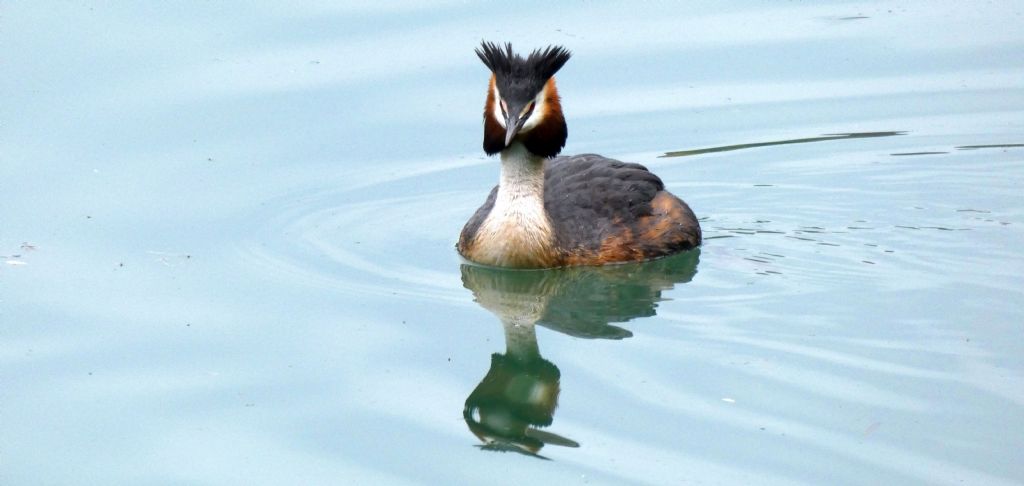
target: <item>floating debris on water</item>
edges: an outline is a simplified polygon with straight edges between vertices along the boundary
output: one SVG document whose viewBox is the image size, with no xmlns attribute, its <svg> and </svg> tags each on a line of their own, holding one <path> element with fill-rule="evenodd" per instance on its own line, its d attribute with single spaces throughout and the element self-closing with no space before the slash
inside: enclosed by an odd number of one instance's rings
<svg viewBox="0 0 1024 486">
<path fill-rule="evenodd" d="M 837 140 L 899 136 L 909 133 L 905 131 L 879 131 L 877 132 L 859 132 L 824 134 L 820 136 L 776 141 L 747 143 L 705 148 L 689 150 L 684 150 L 667 152 L 658 158 L 691 156 L 708 153 L 723 152 L 769 146 L 804 143 L 810 143 Z"/>
<path fill-rule="evenodd" d="M 1024 147 L 1024 144 L 1020 143 L 1011 143 L 1007 144 L 994 144 L 972 145 L 967 145 L 954 147 L 958 150 L 972 150 L 992 148 L 1017 148 Z"/>
<path fill-rule="evenodd" d="M 919 152 L 909 152 L 895 153 L 891 153 L 890 156 L 911 156 L 932 155 L 947 154 L 950 152 L 944 151 L 923 151 Z"/>
</svg>

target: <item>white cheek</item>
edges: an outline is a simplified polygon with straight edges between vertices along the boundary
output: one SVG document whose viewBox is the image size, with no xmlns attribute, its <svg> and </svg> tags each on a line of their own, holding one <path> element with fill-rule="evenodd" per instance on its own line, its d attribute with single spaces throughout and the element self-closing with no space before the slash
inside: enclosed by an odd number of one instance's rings
<svg viewBox="0 0 1024 486">
<path fill-rule="evenodd" d="M 538 125 L 543 117 L 542 113 L 546 113 L 546 85 L 537 96 L 535 99 L 535 106 L 529 118 L 525 122 L 521 131 L 528 131 Z"/>
</svg>

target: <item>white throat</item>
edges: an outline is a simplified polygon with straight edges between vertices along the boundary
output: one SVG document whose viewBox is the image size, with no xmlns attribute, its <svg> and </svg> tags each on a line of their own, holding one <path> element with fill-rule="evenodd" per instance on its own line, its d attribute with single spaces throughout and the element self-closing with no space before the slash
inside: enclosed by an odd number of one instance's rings
<svg viewBox="0 0 1024 486">
<path fill-rule="evenodd" d="M 551 266 L 552 228 L 544 207 L 544 171 L 545 159 L 530 153 L 520 142 L 514 142 L 501 153 L 501 172 L 498 190 L 493 208 L 481 226 L 477 239 L 480 252 L 478 261 L 492 265 L 528 267 Z"/>
<path fill-rule="evenodd" d="M 530 213 L 538 209 L 543 216 L 544 166 L 545 159 L 529 152 L 522 143 L 514 142 L 500 153 L 501 163 L 501 172 L 497 197 L 494 209 L 506 209 L 516 212 L 525 212 Z"/>
</svg>

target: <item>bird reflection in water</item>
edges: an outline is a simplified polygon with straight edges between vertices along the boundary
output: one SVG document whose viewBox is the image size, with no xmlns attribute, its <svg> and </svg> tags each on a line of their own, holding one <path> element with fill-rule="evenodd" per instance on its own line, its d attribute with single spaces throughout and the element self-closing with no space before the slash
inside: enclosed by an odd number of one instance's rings
<svg viewBox="0 0 1024 486">
<path fill-rule="evenodd" d="M 575 267 L 546 270 L 513 270 L 465 264 L 461 267 L 463 285 L 473 292 L 474 300 L 499 318 L 504 328 L 506 351 L 492 355 L 490 369 L 466 400 L 463 415 L 470 431 L 483 442 L 482 449 L 517 452 L 541 458 L 539 451 L 546 445 L 580 447 L 576 441 L 539 428 L 551 426 L 560 391 L 560 372 L 557 366 L 541 356 L 536 336 L 536 325 L 578 338 L 618 340 L 632 336 L 631 331 L 616 325 L 636 318 L 654 316 L 663 291 L 691 280 L 696 272 L 699 256 L 698 250 L 647 262 L 595 267 Z"/>
</svg>

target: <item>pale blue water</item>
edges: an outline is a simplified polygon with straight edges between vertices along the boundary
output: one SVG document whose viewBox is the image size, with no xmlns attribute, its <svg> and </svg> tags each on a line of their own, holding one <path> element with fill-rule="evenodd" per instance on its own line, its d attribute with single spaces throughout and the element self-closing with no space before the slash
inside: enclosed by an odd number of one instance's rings
<svg viewBox="0 0 1024 486">
<path fill-rule="evenodd" d="M 595 5 L 319 4 L 9 2 L 0 7 L 0 422 L 0 484 L 300 484 L 387 483 L 1021 484 L 1024 480 L 1024 192 L 1024 2 L 850 2 Z M 635 267 L 523 275 L 463 267 L 453 247 L 462 225 L 497 180 L 497 164 L 480 151 L 482 107 L 488 74 L 471 50 L 483 39 L 513 42 L 520 50 L 559 42 L 575 53 L 558 78 L 571 133 L 565 153 L 593 152 L 647 164 L 700 215 L 707 239 L 699 254 Z M 509 434 L 501 445 L 541 440 L 544 459 L 481 449 L 462 412 L 473 422 L 482 410 Z M 558 387 L 557 409 L 530 409 L 546 427 L 515 422 L 517 390 L 547 397 Z M 881 136 L 702 150 L 864 132 L 900 132 Z"/>
</svg>

